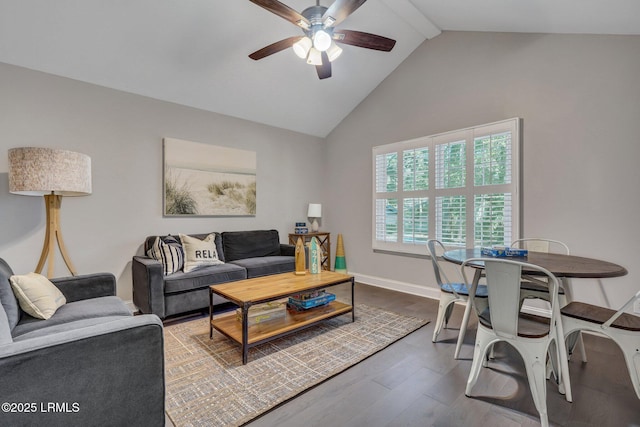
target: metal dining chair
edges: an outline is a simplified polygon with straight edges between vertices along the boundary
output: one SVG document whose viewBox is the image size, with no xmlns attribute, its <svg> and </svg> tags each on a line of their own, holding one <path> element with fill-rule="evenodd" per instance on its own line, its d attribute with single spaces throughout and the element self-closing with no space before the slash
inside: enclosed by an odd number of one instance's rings
<svg viewBox="0 0 640 427">
<path fill-rule="evenodd" d="M 435 343 L 444 325 L 446 329 L 454 307 L 454 302 L 467 302 L 469 295 L 469 289 L 467 285 L 464 281 L 455 282 L 451 281 L 447 278 L 446 274 L 439 264 L 439 260 L 446 249 L 440 241 L 434 239 L 427 240 L 427 247 L 431 259 L 436 281 L 441 290 L 438 311 L 432 339 Z M 476 294 L 479 300 L 476 304 L 482 308 L 486 308 L 487 289 L 485 285 L 479 285 Z"/>
<path fill-rule="evenodd" d="M 561 241 L 543 238 L 523 238 L 515 240 L 511 243 L 511 247 L 526 249 L 530 251 L 549 253 L 550 252 L 570 255 L 569 247 Z M 532 298 L 539 298 L 548 301 L 548 291 L 547 286 L 528 280 L 521 282 L 521 299 Z M 566 305 L 567 301 L 564 289 L 560 283 L 558 291 L 558 297 L 560 306 Z"/>
<path fill-rule="evenodd" d="M 549 253 L 557 253 L 570 255 L 570 249 L 564 242 L 552 239 L 535 237 L 537 238 L 526 238 L 518 239 L 512 242 L 510 246 L 526 249 L 530 251 Z M 529 280 L 524 279 L 521 283 L 521 302 L 528 298 L 536 298 L 549 301 L 547 284 L 541 283 L 534 279 Z M 558 297 L 560 307 L 566 306 L 571 297 L 567 293 L 563 284 L 568 285 L 564 281 L 569 279 L 559 280 Z M 578 346 L 583 362 L 587 363 L 587 355 L 581 335 L 573 341 L 574 345 L 571 350 Z"/>
<path fill-rule="evenodd" d="M 631 298 L 617 311 L 607 308 L 581 302 L 572 302 L 561 308 L 561 319 L 566 340 L 570 340 L 571 336 L 582 331 L 590 331 L 608 337 L 618 345 L 622 351 L 636 395 L 640 400 L 640 317 L 624 311 L 633 306 L 635 300 L 640 300 L 640 290 Z"/>
<path fill-rule="evenodd" d="M 488 365 L 488 353 L 494 344 L 501 341 L 509 344 L 517 350 L 524 363 L 531 392 L 535 406 L 539 413 L 541 425 L 545 427 L 549 425 L 546 400 L 547 354 L 551 357 L 553 363 L 560 367 L 558 374 L 559 385 L 564 389 L 568 401 L 572 400 L 568 371 L 568 364 L 558 302 L 558 279 L 549 271 L 539 266 L 522 262 L 495 258 L 471 258 L 462 263 L 461 270 L 466 283 L 470 283 L 467 279 L 465 268 L 469 263 L 484 262 L 488 297 L 488 307 L 480 313 L 472 365 L 465 392 L 466 396 L 471 396 L 471 392 L 478 379 L 482 367 Z M 546 318 L 523 314 L 520 310 L 520 291 L 521 273 L 523 267 L 540 272 L 547 279 L 549 287 L 549 298 L 551 306 L 551 318 Z"/>
</svg>

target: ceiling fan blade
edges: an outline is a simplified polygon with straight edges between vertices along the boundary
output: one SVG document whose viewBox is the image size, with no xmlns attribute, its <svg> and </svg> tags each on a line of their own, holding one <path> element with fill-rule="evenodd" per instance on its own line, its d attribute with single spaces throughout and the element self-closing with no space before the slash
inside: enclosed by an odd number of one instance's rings
<svg viewBox="0 0 640 427">
<path fill-rule="evenodd" d="M 309 28 L 310 24 L 307 18 L 288 6 L 276 0 L 249 0 L 253 3 L 289 21 L 295 25 L 305 28 Z"/>
<path fill-rule="evenodd" d="M 325 12 L 322 19 L 324 23 L 328 17 L 332 17 L 335 20 L 332 24 L 327 26 L 336 26 L 362 5 L 367 0 L 335 0 L 331 5 Z"/>
<path fill-rule="evenodd" d="M 348 30 L 335 30 L 333 37 L 336 42 L 355 46 L 370 49 L 388 52 L 395 46 L 396 41 L 392 39 L 377 35 L 358 31 Z"/>
<path fill-rule="evenodd" d="M 316 65 L 316 69 L 319 79 L 323 79 L 331 77 L 331 63 L 329 60 L 327 53 L 323 51 L 321 54 L 322 61 L 322 65 Z"/>
<path fill-rule="evenodd" d="M 268 56 L 279 52 L 290 47 L 305 36 L 294 36 L 279 41 L 269 45 L 261 49 L 250 54 L 249 57 L 254 60 L 258 60 Z"/>
</svg>

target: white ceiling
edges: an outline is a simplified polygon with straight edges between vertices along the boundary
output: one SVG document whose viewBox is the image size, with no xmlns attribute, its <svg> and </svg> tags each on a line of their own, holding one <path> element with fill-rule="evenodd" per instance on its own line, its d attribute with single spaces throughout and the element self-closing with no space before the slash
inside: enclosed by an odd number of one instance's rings
<svg viewBox="0 0 640 427">
<path fill-rule="evenodd" d="M 288 49 L 258 61 L 249 60 L 248 54 L 276 41 L 302 33 L 296 26 L 246 0 L 0 0 L 0 61 L 74 79 L 313 135 L 324 137 L 420 44 L 446 30 L 516 32 L 617 34 L 640 34 L 640 0 L 369 0 L 337 27 L 373 33 L 398 40 L 393 52 L 387 53 L 343 45 L 344 53 L 332 64 L 333 77 L 320 81 L 314 68 L 297 57 Z M 298 12 L 314 4 L 314 0 L 282 0 Z M 321 0 L 320 5 L 329 6 L 333 0 Z"/>
</svg>

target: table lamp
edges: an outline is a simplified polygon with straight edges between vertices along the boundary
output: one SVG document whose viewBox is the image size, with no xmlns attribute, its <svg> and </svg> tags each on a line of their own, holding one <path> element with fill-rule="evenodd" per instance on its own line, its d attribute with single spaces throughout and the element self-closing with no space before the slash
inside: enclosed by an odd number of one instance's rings
<svg viewBox="0 0 640 427">
<path fill-rule="evenodd" d="M 35 272 L 40 273 L 48 260 L 48 278 L 52 277 L 54 273 L 54 246 L 56 241 L 62 257 L 72 275 L 78 275 L 64 246 L 60 225 L 60 211 L 62 196 L 82 196 L 91 194 L 91 160 L 89 156 L 79 153 L 57 149 L 34 147 L 26 147 L 9 149 L 9 191 L 13 194 L 32 196 L 44 196 L 46 215 L 46 231 L 43 248 Z"/>
<path fill-rule="evenodd" d="M 319 228 L 319 225 L 317 221 L 318 218 L 321 218 L 321 204 L 310 203 L 308 207 L 308 217 L 314 219 L 311 223 L 311 228 L 312 232 L 317 232 Z"/>
</svg>

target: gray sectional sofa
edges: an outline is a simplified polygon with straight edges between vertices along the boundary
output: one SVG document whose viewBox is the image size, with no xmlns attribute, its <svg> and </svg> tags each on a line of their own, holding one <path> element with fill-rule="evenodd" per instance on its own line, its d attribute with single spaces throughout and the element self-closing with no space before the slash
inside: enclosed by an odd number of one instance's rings
<svg viewBox="0 0 640 427">
<path fill-rule="evenodd" d="M 286 272 L 292 272 L 295 268 L 295 247 L 287 244 L 280 244 L 278 230 L 255 230 L 253 231 L 238 231 L 215 233 L 215 245 L 218 257 L 224 264 L 203 267 L 186 273 L 182 271 L 164 275 L 162 262 L 145 255 L 133 256 L 132 266 L 133 282 L 133 302 L 142 313 L 152 313 L 163 319 L 173 316 L 209 308 L 209 285 Z M 144 244 L 144 253 L 146 254 L 158 237 L 164 238 L 168 236 L 148 236 Z M 214 294 L 214 305 L 228 302 Z M 210 233 L 190 235 L 203 240 Z"/>
<path fill-rule="evenodd" d="M 50 280 L 64 295 L 66 301 L 48 320 L 36 319 L 22 310 L 11 288 L 10 277 L 14 274 L 8 264 L 0 258 L 0 401 L 4 404 L 0 415 L 0 425 L 5 426 L 135 425 L 140 426 L 164 426 L 164 402 L 165 396 L 163 327 L 159 318 L 152 315 L 134 316 L 123 301 L 115 296 L 116 280 L 112 274 L 95 274 Z"/>
</svg>

